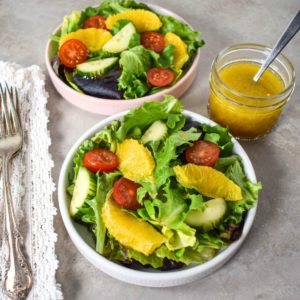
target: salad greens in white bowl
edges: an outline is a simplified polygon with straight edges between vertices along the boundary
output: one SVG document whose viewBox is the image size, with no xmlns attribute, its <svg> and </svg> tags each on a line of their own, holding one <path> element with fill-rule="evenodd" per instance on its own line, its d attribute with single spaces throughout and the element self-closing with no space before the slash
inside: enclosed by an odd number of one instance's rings
<svg viewBox="0 0 300 300">
<path fill-rule="evenodd" d="M 81 253 L 99 269 L 116 278 L 129 283 L 146 286 L 159 287 L 180 285 L 206 276 L 224 264 L 238 249 L 246 237 L 253 223 L 256 210 L 256 205 L 261 184 L 256 182 L 255 172 L 247 155 L 238 142 L 222 127 L 202 116 L 183 109 L 182 104 L 172 96 L 166 96 L 164 101 L 145 103 L 140 107 L 108 118 L 98 123 L 84 134 L 73 146 L 66 157 L 61 170 L 58 188 L 59 207 L 66 228 L 72 240 Z"/>
<path fill-rule="evenodd" d="M 64 17 L 62 24 L 52 32 L 51 38 L 48 42 L 45 55 L 46 65 L 53 84 L 61 95 L 71 103 L 90 112 L 108 115 L 141 105 L 143 102 L 156 101 L 161 101 L 165 93 L 180 97 L 191 85 L 196 75 L 200 54 L 200 47 L 204 46 L 204 41 L 200 39 L 201 33 L 193 30 L 189 24 L 179 16 L 164 8 L 154 5 L 148 5 L 130 0 L 105 0 L 95 7 L 88 7 L 80 11 L 74 11 L 69 15 Z"/>
</svg>

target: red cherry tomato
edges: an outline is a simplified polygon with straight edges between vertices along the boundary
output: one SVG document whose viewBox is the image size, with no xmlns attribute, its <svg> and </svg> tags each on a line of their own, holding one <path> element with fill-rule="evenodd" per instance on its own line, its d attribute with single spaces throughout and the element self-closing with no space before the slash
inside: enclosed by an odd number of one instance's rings
<svg viewBox="0 0 300 300">
<path fill-rule="evenodd" d="M 136 210 L 142 207 L 141 206 L 138 202 L 137 199 L 137 190 L 141 185 L 134 182 L 130 180 L 125 178 L 121 178 L 114 183 L 113 190 L 113 197 L 116 202 L 117 203 L 122 207 L 131 210 Z"/>
<path fill-rule="evenodd" d="M 69 68 L 75 68 L 77 64 L 83 63 L 88 57 L 88 50 L 87 48 L 80 40 L 76 39 L 70 39 L 63 43 L 59 50 L 59 57 L 63 65 Z"/>
<path fill-rule="evenodd" d="M 119 164 L 117 156 L 112 152 L 108 150 L 104 149 L 95 149 L 89 151 L 85 153 L 83 160 L 83 165 L 89 170 L 96 173 L 96 172 L 100 171 L 101 172 L 110 172 L 115 171 L 118 167 Z"/>
<path fill-rule="evenodd" d="M 105 18 L 101 16 L 92 16 L 90 17 L 84 21 L 83 26 L 84 29 L 89 28 L 106 29 L 106 27 Z"/>
<path fill-rule="evenodd" d="M 154 32 L 146 32 L 141 35 L 141 44 L 146 48 L 154 51 L 158 53 L 162 52 L 165 46 L 165 42 L 164 38 L 160 33 Z"/>
<path fill-rule="evenodd" d="M 185 154 L 186 160 L 188 163 L 192 163 L 197 165 L 210 166 L 214 166 L 217 161 L 219 157 L 220 151 L 218 145 L 215 144 L 211 142 L 202 140 L 201 140 L 194 142 L 193 146 L 186 149 Z"/>
<path fill-rule="evenodd" d="M 175 77 L 173 72 L 171 70 L 159 67 L 158 67 L 150 69 L 147 73 L 147 79 L 150 84 L 154 86 L 161 87 L 166 86 L 173 82 L 174 78 Z"/>
</svg>

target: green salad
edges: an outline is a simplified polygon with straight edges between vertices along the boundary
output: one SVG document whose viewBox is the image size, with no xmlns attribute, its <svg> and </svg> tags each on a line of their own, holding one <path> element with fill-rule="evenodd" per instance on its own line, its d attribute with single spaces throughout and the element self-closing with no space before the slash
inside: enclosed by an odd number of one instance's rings
<svg viewBox="0 0 300 300">
<path fill-rule="evenodd" d="M 157 269 L 166 270 L 192 264 L 200 264 L 212 258 L 238 238 L 242 232 L 244 221 L 248 211 L 256 204 L 261 184 L 251 182 L 245 174 L 241 157 L 233 152 L 232 138 L 226 129 L 218 125 L 214 126 L 199 123 L 189 119 L 183 113 L 183 106 L 174 96 L 166 96 L 163 102 L 144 103 L 141 107 L 133 109 L 119 120 L 113 122 L 80 145 L 74 158 L 74 165 L 70 173 L 70 184 L 67 190 L 71 196 L 70 211 L 72 218 L 88 227 L 95 239 L 95 248 L 98 253 L 113 261 L 117 261 L 135 268 L 139 265 L 148 266 Z"/>
<path fill-rule="evenodd" d="M 64 18 L 60 31 L 51 37 L 53 41 L 57 42 L 57 50 L 52 61 L 53 68 L 59 77 L 78 92 L 98 97 L 110 99 L 133 99 L 152 94 L 172 86 L 178 81 L 189 68 L 193 61 L 199 47 L 203 46 L 204 42 L 200 38 L 200 33 L 192 30 L 188 25 L 171 16 L 161 15 L 145 4 L 139 3 L 132 0 L 104 0 L 98 7 L 88 7 L 82 11 L 74 11 Z"/>
</svg>

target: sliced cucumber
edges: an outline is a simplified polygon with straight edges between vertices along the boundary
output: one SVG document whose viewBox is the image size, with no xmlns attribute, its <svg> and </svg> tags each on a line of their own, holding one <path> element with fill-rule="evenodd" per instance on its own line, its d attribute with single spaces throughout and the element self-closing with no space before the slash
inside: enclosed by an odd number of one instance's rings
<svg viewBox="0 0 300 300">
<path fill-rule="evenodd" d="M 200 210 L 191 210 L 188 214 L 186 220 L 185 220 L 187 224 L 193 227 L 200 228 L 204 231 L 206 232 L 216 227 L 220 222 L 223 218 L 226 212 L 226 201 L 222 198 L 215 198 L 204 203 L 208 206 L 203 210 L 199 209 Z"/>
<path fill-rule="evenodd" d="M 90 199 L 94 197 L 96 194 L 96 182 L 91 172 L 89 171 L 84 167 L 80 167 L 78 171 L 78 174 L 76 179 L 72 197 L 70 205 L 70 212 L 71 216 L 75 216 L 83 205 L 84 205 L 86 199 Z"/>
<path fill-rule="evenodd" d="M 129 23 L 125 26 L 104 45 L 102 49 L 105 51 L 113 53 L 119 53 L 127 49 L 128 49 L 130 41 L 134 33 L 136 33 L 136 29 L 132 23 Z"/>
<path fill-rule="evenodd" d="M 112 58 L 107 58 L 96 60 L 91 60 L 77 65 L 76 68 L 77 73 L 83 76 L 92 77 L 94 77 L 103 75 L 113 68 L 116 64 L 119 58 L 115 57 L 110 57 Z"/>
<path fill-rule="evenodd" d="M 146 131 L 143 135 L 141 139 L 141 141 L 144 145 L 145 144 L 151 141 L 157 141 L 161 140 L 166 137 L 167 133 L 168 133 L 168 129 L 165 123 L 159 120 L 157 121 L 155 121 Z"/>
</svg>

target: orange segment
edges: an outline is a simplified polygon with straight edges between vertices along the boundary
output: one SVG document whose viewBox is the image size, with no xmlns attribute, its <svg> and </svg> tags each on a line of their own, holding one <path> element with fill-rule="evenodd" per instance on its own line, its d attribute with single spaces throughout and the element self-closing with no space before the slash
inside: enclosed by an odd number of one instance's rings
<svg viewBox="0 0 300 300">
<path fill-rule="evenodd" d="M 174 172 L 175 172 L 177 181 L 183 186 L 187 188 L 192 188 L 196 190 L 205 196 L 213 198 L 222 198 L 226 200 L 233 201 L 242 200 L 242 193 L 241 188 L 228 178 L 222 173 L 210 167 L 204 166 L 200 166 L 193 164 L 187 164 L 182 166 L 177 166 L 173 168 Z"/>
<path fill-rule="evenodd" d="M 145 221 L 140 220 L 123 210 L 111 197 L 111 192 L 107 195 L 107 199 L 102 209 L 102 215 L 103 221 L 107 229 L 112 236 L 123 245 L 127 247 L 131 248 L 146 255 L 150 254 L 162 244 L 165 240 L 162 234 L 155 230 L 154 227 Z"/>
<path fill-rule="evenodd" d="M 106 25 L 108 29 L 112 29 L 115 24 L 120 20 L 128 20 L 132 22 L 136 28 L 138 32 L 153 31 L 158 30 L 162 25 L 162 24 L 159 18 L 155 13 L 142 9 L 129 9 L 121 13 L 114 15 L 108 17 L 106 21 Z"/>
<path fill-rule="evenodd" d="M 132 139 L 126 139 L 120 144 L 118 144 L 116 154 L 119 160 L 119 168 L 125 177 L 134 181 L 144 180 L 150 177 L 153 172 L 155 167 L 155 163 L 150 151 L 136 140 Z"/>
<path fill-rule="evenodd" d="M 188 61 L 189 57 L 187 50 L 187 46 L 180 37 L 175 34 L 171 32 L 168 32 L 165 36 L 164 38 L 167 44 L 175 46 L 174 57 L 174 65 L 176 69 L 180 70 L 187 61 Z"/>
<path fill-rule="evenodd" d="M 84 43 L 87 47 L 89 51 L 94 52 L 100 50 L 106 42 L 112 38 L 112 36 L 110 32 L 106 30 L 93 28 L 90 28 L 86 29 L 80 29 L 74 32 L 72 32 L 61 37 L 60 42 L 60 46 L 65 42 L 68 40 L 73 39 L 77 39 Z"/>
</svg>

